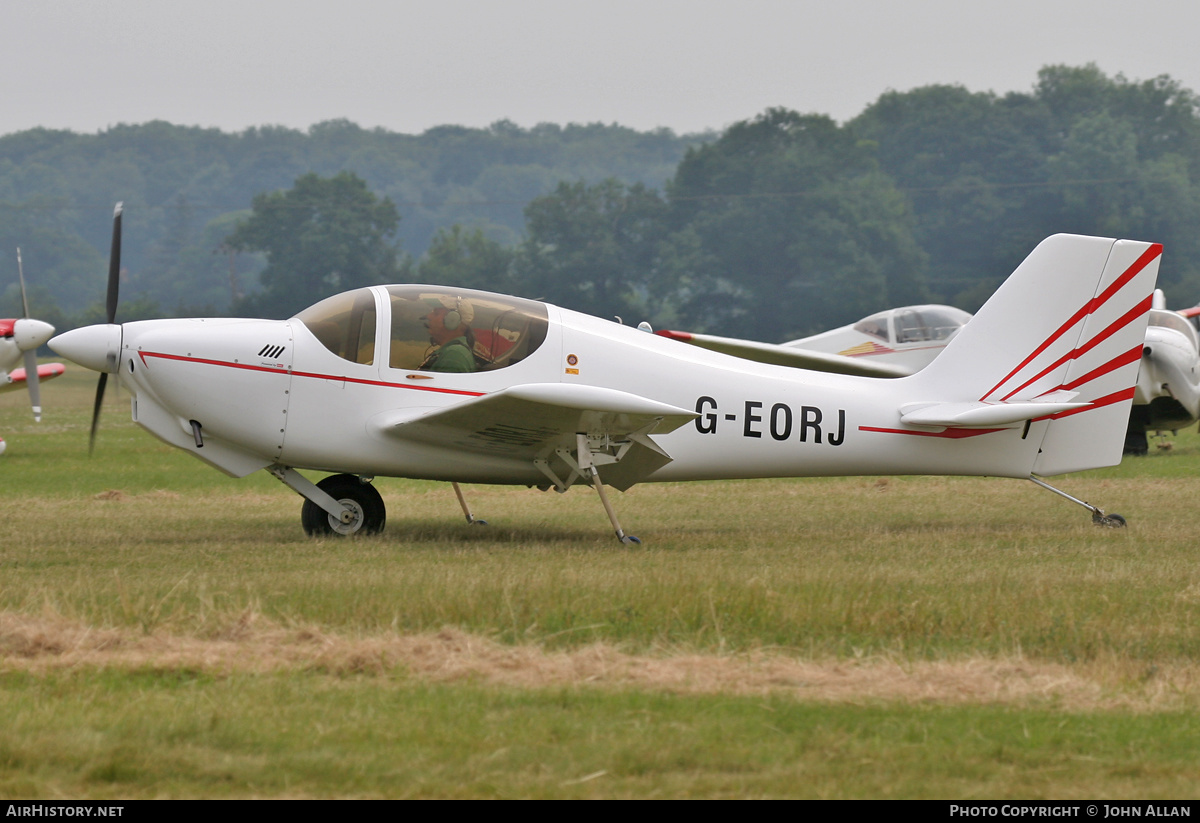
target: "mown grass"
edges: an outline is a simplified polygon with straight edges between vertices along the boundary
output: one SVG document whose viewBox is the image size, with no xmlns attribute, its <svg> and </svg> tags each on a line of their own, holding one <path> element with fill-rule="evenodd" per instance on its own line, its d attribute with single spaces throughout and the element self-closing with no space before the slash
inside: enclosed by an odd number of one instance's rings
<svg viewBox="0 0 1200 823">
<path fill-rule="evenodd" d="M 1045 709 L 887 705 L 822 705 L 775 697 L 753 699 L 602 690 L 516 690 L 475 685 L 433 686 L 402 677 L 337 677 L 290 674 L 217 678 L 185 671 L 83 671 L 40 676 L 0 676 L 0 707 L 9 721 L 0 731 L 0 796 L 138 797 L 239 796 L 566 798 L 606 797 L 1035 798 L 1191 797 L 1195 791 L 1197 719 L 1192 713 L 1072 715 Z"/>
<path fill-rule="evenodd" d="M 491 526 L 467 527 L 446 484 L 379 479 L 390 517 L 386 533 L 375 539 L 309 540 L 299 526 L 300 499 L 266 474 L 235 481 L 160 443 L 128 421 L 127 401 L 110 392 L 96 453 L 86 456 L 93 379 L 77 369 L 43 388 L 47 419 L 35 427 L 22 394 L 0 396 L 1 476 L 0 611 L 153 635 L 224 639 L 243 616 L 354 638 L 435 631 L 447 627 L 510 644 L 569 650 L 603 642 L 642 655 L 775 653 L 811 660 L 859 660 L 876 656 L 902 662 L 1012 658 L 1088 668 L 1114 690 L 1143 688 L 1160 671 L 1193 665 L 1200 656 L 1200 570 L 1195 561 L 1195 501 L 1200 494 L 1200 438 L 1190 433 L 1172 439 L 1174 450 L 1058 481 L 1067 491 L 1129 518 L 1128 530 L 1096 529 L 1084 510 L 1022 481 L 969 478 L 864 478 L 646 485 L 614 498 L 626 527 L 647 541 L 639 548 L 617 544 L 594 494 L 582 488 L 563 496 L 499 487 L 467 488 L 471 505 Z M 356 676 L 311 669 L 232 674 L 164 664 L 33 672 L 0 641 L 0 789 L 0 796 L 439 796 L 1170 797 L 1193 793 L 1198 773 L 1195 723 L 1181 710 L 1083 710 L 1069 706 L 806 701 L 794 695 L 701 695 L 626 689 L 499 686 L 485 682 L 433 683 L 394 667 Z"/>
</svg>

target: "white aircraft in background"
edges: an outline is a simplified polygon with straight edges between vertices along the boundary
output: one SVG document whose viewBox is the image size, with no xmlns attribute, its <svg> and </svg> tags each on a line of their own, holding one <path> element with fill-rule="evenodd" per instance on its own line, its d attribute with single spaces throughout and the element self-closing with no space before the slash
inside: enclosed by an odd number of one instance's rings
<svg viewBox="0 0 1200 823">
<path fill-rule="evenodd" d="M 704 348 L 756 361 L 820 371 L 890 378 L 913 374 L 928 365 L 971 318 L 971 313 L 947 305 L 914 305 L 878 312 L 855 323 L 811 336 L 779 344 L 771 344 L 710 335 L 660 329 L 656 334 Z"/>
<path fill-rule="evenodd" d="M 1194 425 L 1200 417 L 1200 339 L 1187 313 L 1191 311 L 1200 314 L 1200 310 L 1171 311 L 1166 308 L 1162 290 L 1156 290 L 1153 305 L 1149 315 L 1141 366 L 1137 382 L 1124 452 L 1131 454 L 1145 454 L 1148 450 L 1148 432 L 1175 431 Z"/>
<path fill-rule="evenodd" d="M 1094 522 L 1122 526 L 1125 520 L 1049 486 L 1041 477 L 1119 463 L 1161 251 L 1159 244 L 1059 234 L 1042 242 L 929 366 L 910 376 L 887 381 L 753 363 L 540 302 L 444 286 L 402 285 L 363 288 L 330 297 L 284 321 L 218 318 L 115 323 L 121 232 L 117 208 L 107 302 L 108 323 L 72 330 L 51 340 L 52 349 L 99 373 L 97 414 L 110 373 L 130 392 L 133 419 L 160 439 L 235 477 L 265 469 L 305 498 L 300 520 L 313 535 L 376 533 L 385 526 L 384 502 L 369 480 L 381 475 L 453 482 L 467 520 L 474 521 L 458 483 L 514 484 L 566 491 L 576 484 L 594 487 L 621 542 L 639 542 L 620 525 L 605 490 L 647 482 L 735 478 L 888 474 L 956 474 L 1027 478 L 1091 510 Z M 474 359 L 467 371 L 440 371 L 443 358 L 462 365 L 465 348 Z M 298 469 L 335 473 L 314 485 Z"/>
<path fill-rule="evenodd" d="M 42 409 L 40 398 L 40 383 L 62 374 L 64 370 L 62 364 L 46 364 L 39 366 L 36 360 L 36 350 L 50 340 L 56 330 L 51 324 L 31 318 L 24 283 L 20 249 L 17 253 L 19 278 L 25 317 L 16 319 L 0 319 L 0 393 L 28 388 L 34 419 L 40 422 Z M 7 444 L 0 438 L 0 455 L 6 450 Z"/>
</svg>

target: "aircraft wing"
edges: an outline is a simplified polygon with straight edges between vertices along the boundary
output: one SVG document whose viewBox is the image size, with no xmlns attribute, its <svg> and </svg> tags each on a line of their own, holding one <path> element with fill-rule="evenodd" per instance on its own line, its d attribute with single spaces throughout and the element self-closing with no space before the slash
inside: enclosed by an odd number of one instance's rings
<svg viewBox="0 0 1200 823">
<path fill-rule="evenodd" d="M 816 371 L 882 378 L 894 378 L 906 376 L 912 373 L 909 369 L 847 356 L 779 345 L 710 335 L 666 330 L 659 330 L 656 334 L 703 348 L 757 362 Z"/>
<path fill-rule="evenodd" d="M 602 481 L 624 490 L 672 459 L 648 435 L 669 433 L 699 416 L 696 412 L 620 391 L 585 385 L 545 383 L 518 385 L 441 409 L 404 409 L 379 415 L 370 422 L 381 432 L 400 439 L 483 454 L 535 461 L 552 459 L 559 450 L 573 451 L 577 433 L 583 432 L 594 438 L 607 436 L 615 445 L 630 444 L 613 463 L 598 464 Z"/>
<path fill-rule="evenodd" d="M 0 393 L 26 388 L 27 378 L 25 368 L 18 368 L 5 375 L 0 371 Z M 64 365 L 57 363 L 38 365 L 38 372 L 39 381 L 43 382 L 63 374 L 65 370 Z"/>
</svg>

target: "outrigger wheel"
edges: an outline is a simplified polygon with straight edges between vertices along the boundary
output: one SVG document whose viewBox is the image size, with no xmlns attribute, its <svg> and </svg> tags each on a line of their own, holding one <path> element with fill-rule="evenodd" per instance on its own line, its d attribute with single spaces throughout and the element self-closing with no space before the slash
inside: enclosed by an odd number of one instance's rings
<svg viewBox="0 0 1200 823">
<path fill-rule="evenodd" d="M 304 531 L 311 536 L 348 536 L 358 534 L 375 534 L 381 532 L 385 526 L 386 512 L 385 505 L 378 491 L 371 485 L 350 474 L 337 474 L 325 478 L 317 483 L 317 487 L 351 510 L 353 517 L 344 523 L 331 515 L 319 506 L 306 499 L 302 507 L 301 518 Z"/>
</svg>

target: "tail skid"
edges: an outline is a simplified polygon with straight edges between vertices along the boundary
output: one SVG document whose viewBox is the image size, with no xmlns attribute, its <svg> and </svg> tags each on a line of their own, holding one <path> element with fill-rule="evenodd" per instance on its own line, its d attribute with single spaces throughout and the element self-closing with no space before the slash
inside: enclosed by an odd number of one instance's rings
<svg viewBox="0 0 1200 823">
<path fill-rule="evenodd" d="M 921 400 L 901 406 L 901 420 L 905 425 L 971 429 L 1010 426 L 1024 421 L 1024 437 L 1041 439 L 1028 474 L 1049 475 L 1119 464 L 1162 250 L 1159 244 L 1072 235 L 1054 235 L 1041 243 L 931 364 L 910 379 Z"/>
</svg>

